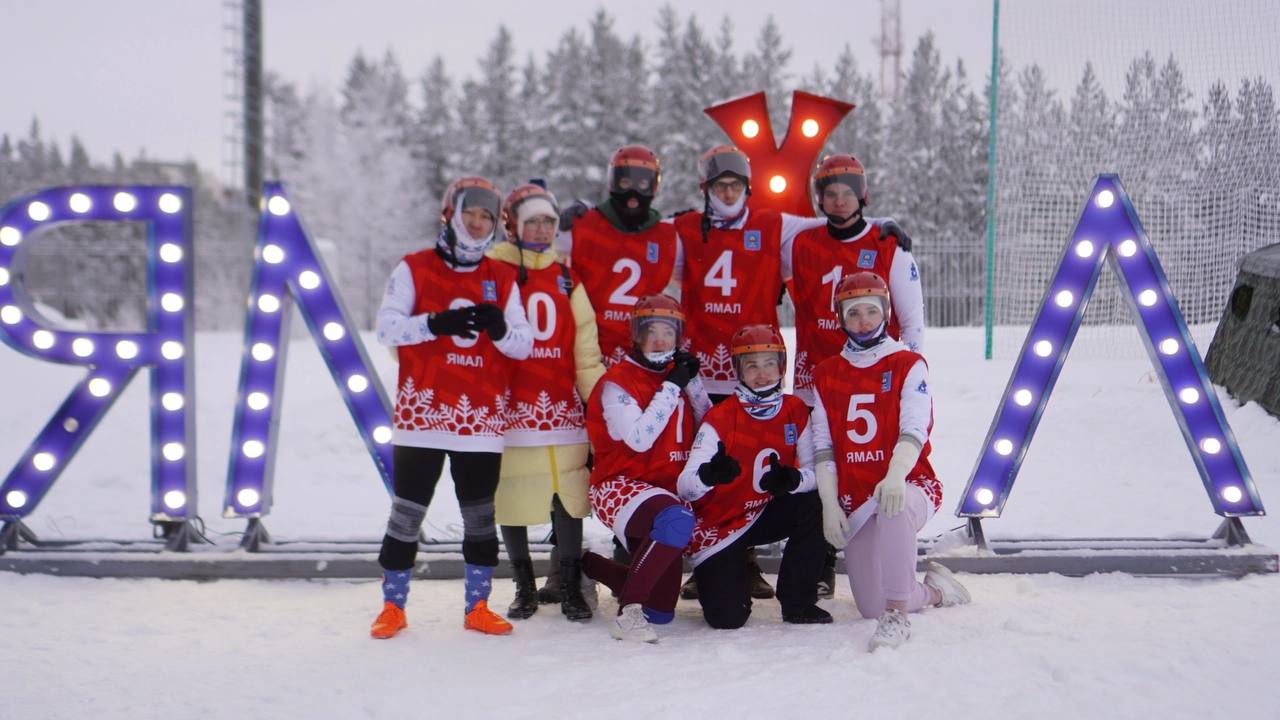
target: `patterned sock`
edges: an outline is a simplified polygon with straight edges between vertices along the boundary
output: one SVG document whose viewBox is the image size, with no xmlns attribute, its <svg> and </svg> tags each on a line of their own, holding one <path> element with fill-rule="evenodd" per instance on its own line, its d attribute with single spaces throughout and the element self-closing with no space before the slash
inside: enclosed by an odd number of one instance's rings
<svg viewBox="0 0 1280 720">
<path fill-rule="evenodd" d="M 466 573 L 464 582 L 466 605 L 466 612 L 470 612 L 478 601 L 487 600 L 489 596 L 492 584 L 493 567 L 465 564 Z"/>
<path fill-rule="evenodd" d="M 385 602 L 390 602 L 402 609 L 404 608 L 409 590 L 409 586 L 412 575 L 412 569 L 401 571 L 394 571 L 384 570 L 384 581 L 382 587 Z"/>
</svg>

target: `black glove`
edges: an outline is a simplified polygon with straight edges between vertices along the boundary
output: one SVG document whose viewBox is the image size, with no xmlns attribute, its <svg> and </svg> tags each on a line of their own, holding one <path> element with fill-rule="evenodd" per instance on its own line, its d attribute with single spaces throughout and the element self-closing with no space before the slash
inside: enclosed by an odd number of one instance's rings
<svg viewBox="0 0 1280 720">
<path fill-rule="evenodd" d="M 892 218 L 877 222 L 881 234 L 893 238 L 901 249 L 910 252 L 912 247 L 912 240 Z"/>
<path fill-rule="evenodd" d="M 496 305 L 489 303 L 482 303 L 470 307 L 473 315 L 476 328 L 485 331 L 494 342 L 501 340 L 507 334 L 507 326 L 503 311 Z"/>
<path fill-rule="evenodd" d="M 714 486 L 726 484 L 737 478 L 741 471 L 740 464 L 732 457 L 726 454 L 723 441 L 719 441 L 717 452 L 711 459 L 700 466 L 696 472 L 703 485 Z"/>
<path fill-rule="evenodd" d="M 674 353 L 673 361 L 678 364 L 683 364 L 688 368 L 691 378 L 699 375 L 701 367 L 701 362 L 699 358 L 696 354 L 681 350 Z"/>
<path fill-rule="evenodd" d="M 802 476 L 799 470 L 791 466 L 780 464 L 777 453 L 770 455 L 770 468 L 762 476 L 760 480 L 761 489 L 779 497 L 793 492 L 801 484 Z"/>
<path fill-rule="evenodd" d="M 587 212 L 591 207 L 584 201 L 580 199 L 576 199 L 571 203 L 560 211 L 560 216 L 558 229 L 562 232 L 570 230 L 576 220 Z"/>
<path fill-rule="evenodd" d="M 679 388 L 683 390 L 696 374 L 697 370 L 690 370 L 688 363 L 682 361 L 678 352 L 673 359 L 673 366 L 666 376 L 665 381 L 673 383 Z"/>
<path fill-rule="evenodd" d="M 469 306 L 430 314 L 427 320 L 428 329 L 434 336 L 459 336 L 469 340 L 477 338 L 476 331 L 479 329 L 475 322 L 474 315 Z"/>
</svg>

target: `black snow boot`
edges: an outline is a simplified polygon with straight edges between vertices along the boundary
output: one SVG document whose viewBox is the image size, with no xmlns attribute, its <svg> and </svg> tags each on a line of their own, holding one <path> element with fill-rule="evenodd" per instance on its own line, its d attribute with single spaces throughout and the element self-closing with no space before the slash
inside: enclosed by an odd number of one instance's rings
<svg viewBox="0 0 1280 720">
<path fill-rule="evenodd" d="M 550 570 L 544 585 L 537 592 L 537 603 L 542 604 L 559 604 L 562 598 L 560 590 L 560 568 L 558 547 L 553 546 L 550 555 Z"/>
<path fill-rule="evenodd" d="M 775 597 L 774 589 L 763 576 L 763 572 L 758 562 L 755 548 L 750 548 L 747 553 L 747 566 L 751 589 L 751 597 L 755 599 L 770 599 Z"/>
<path fill-rule="evenodd" d="M 835 593 L 835 580 L 836 550 L 829 545 L 826 545 L 826 554 L 824 560 L 824 565 L 817 586 L 817 595 L 819 599 L 830 599 L 834 597 Z"/>
<path fill-rule="evenodd" d="M 795 624 L 829 624 L 833 622 L 832 616 L 826 611 L 816 605 L 813 605 L 796 611 L 788 611 L 784 610 L 783 615 L 784 622 Z"/>
<path fill-rule="evenodd" d="M 509 606 L 507 613 L 508 618 L 520 620 L 530 618 L 538 609 L 537 593 L 532 563 L 531 559 L 511 560 L 513 576 L 516 587 L 515 597 Z"/>
<path fill-rule="evenodd" d="M 582 568 L 580 559 L 570 559 L 560 561 L 560 579 L 561 611 L 569 621 L 584 621 L 592 618 L 593 612 L 581 590 L 582 574 Z"/>
</svg>

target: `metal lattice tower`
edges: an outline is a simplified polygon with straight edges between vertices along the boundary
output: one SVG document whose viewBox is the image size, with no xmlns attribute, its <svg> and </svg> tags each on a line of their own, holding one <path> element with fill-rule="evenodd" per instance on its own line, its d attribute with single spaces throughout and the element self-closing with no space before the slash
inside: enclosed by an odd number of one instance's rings
<svg viewBox="0 0 1280 720">
<path fill-rule="evenodd" d="M 230 189 L 243 194 L 251 208 L 257 208 L 263 175 L 264 139 L 262 40 L 262 13 L 261 0 L 223 0 L 224 66 L 223 74 L 225 111 L 224 116 L 223 155 L 224 183 Z"/>
<path fill-rule="evenodd" d="M 883 99 L 893 99 L 897 97 L 901 67 L 902 45 L 901 22 L 901 0 L 881 0 L 881 22 L 880 33 L 876 41 L 880 57 L 880 94 Z"/>
</svg>

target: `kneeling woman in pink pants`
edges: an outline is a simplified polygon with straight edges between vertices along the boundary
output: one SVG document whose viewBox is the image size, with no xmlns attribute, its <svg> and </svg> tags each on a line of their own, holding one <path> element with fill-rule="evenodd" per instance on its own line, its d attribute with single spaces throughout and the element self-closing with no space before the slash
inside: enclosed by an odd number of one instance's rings
<svg viewBox="0 0 1280 720">
<path fill-rule="evenodd" d="M 898 647 L 911 636 L 907 613 L 931 606 L 963 604 L 971 600 L 968 592 L 943 566 L 931 563 L 922 583 L 916 579 L 916 535 L 939 507 L 943 490 L 929 462 L 932 404 L 927 381 L 927 366 L 922 356 L 885 334 L 891 305 L 887 283 L 872 272 L 859 272 L 840 279 L 835 294 L 837 317 L 848 338 L 840 354 L 824 361 L 814 370 L 815 402 L 813 417 L 817 482 L 823 508 L 824 535 L 834 547 L 844 548 L 848 577 L 861 616 L 879 620 L 869 648 Z"/>
</svg>

